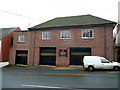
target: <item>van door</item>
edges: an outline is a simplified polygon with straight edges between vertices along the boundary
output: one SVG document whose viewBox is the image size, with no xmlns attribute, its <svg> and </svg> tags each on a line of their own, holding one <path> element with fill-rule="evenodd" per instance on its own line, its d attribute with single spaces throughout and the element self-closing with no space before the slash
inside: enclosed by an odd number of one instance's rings
<svg viewBox="0 0 120 90">
<path fill-rule="evenodd" d="M 111 69 L 112 67 L 112 66 L 111 62 L 105 59 L 101 59 L 102 67 L 102 69 Z"/>
</svg>

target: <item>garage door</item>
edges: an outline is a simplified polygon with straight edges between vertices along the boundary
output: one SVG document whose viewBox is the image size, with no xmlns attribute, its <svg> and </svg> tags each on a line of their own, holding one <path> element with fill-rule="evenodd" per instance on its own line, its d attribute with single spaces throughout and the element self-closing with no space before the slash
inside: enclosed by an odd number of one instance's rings
<svg viewBox="0 0 120 90">
<path fill-rule="evenodd" d="M 17 50 L 16 53 L 16 64 L 20 64 L 27 65 L 27 63 L 28 51 L 23 51 Z"/>
<path fill-rule="evenodd" d="M 56 65 L 56 48 L 50 48 L 52 47 L 48 48 L 49 47 L 45 48 L 40 48 L 40 65 Z"/>
<path fill-rule="evenodd" d="M 90 56 L 91 54 L 91 48 L 70 48 L 70 65 L 83 65 L 83 57 L 86 56 Z"/>
</svg>

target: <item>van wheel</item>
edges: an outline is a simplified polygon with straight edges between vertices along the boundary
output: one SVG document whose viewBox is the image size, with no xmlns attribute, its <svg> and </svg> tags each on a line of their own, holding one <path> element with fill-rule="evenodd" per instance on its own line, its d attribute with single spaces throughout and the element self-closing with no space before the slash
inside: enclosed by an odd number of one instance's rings
<svg viewBox="0 0 120 90">
<path fill-rule="evenodd" d="M 89 66 L 88 69 L 90 71 L 94 71 L 95 70 L 93 66 Z"/>
<path fill-rule="evenodd" d="M 120 67 L 116 66 L 112 69 L 116 71 L 120 70 Z"/>
</svg>

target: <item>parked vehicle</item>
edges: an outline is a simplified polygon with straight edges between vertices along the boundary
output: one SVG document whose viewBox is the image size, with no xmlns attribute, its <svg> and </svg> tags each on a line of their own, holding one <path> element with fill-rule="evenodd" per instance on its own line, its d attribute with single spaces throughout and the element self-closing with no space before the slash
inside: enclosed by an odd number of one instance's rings
<svg viewBox="0 0 120 90">
<path fill-rule="evenodd" d="M 91 71 L 95 70 L 96 69 L 107 69 L 120 70 L 120 63 L 111 61 L 108 60 L 103 57 L 97 56 L 84 56 L 83 63 L 83 67 L 88 70 Z"/>
</svg>

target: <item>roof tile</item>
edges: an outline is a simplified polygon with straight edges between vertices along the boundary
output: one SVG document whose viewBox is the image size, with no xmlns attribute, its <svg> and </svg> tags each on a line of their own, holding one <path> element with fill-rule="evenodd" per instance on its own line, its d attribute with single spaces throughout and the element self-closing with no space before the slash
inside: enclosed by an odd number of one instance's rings
<svg viewBox="0 0 120 90">
<path fill-rule="evenodd" d="M 33 27 L 28 30 L 33 29 L 38 29 L 49 28 L 64 27 L 75 26 L 79 26 L 94 25 L 98 25 L 105 24 L 103 25 L 108 24 L 116 24 L 116 22 L 111 21 L 97 17 L 89 14 L 87 15 L 76 16 L 64 17 L 55 18 L 53 19 L 48 21 Z"/>
</svg>

